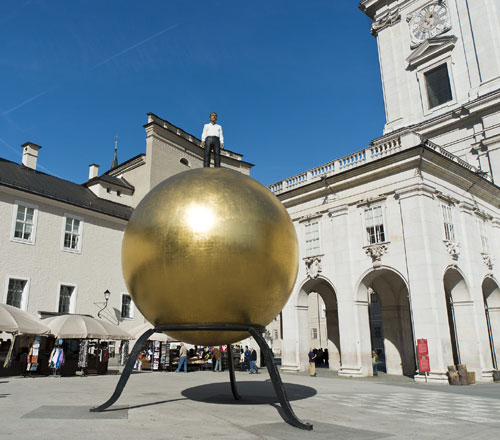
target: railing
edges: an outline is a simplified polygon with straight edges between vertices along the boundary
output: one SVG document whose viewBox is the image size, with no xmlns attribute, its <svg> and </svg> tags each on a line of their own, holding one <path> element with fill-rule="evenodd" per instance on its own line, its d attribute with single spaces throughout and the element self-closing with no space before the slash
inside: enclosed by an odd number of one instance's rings
<svg viewBox="0 0 500 440">
<path fill-rule="evenodd" d="M 366 163 L 388 156 L 395 154 L 398 152 L 418 145 L 415 141 L 415 134 L 410 132 L 401 134 L 399 136 L 389 137 L 373 142 L 370 146 L 354 153 L 319 166 L 307 171 L 273 184 L 268 187 L 275 195 L 322 179 L 347 170 L 358 167 Z M 424 140 L 423 144 L 444 156 L 473 172 L 491 181 L 491 177 L 482 172 L 476 167 L 434 143 L 428 140 Z M 404 135 L 409 135 L 413 137 L 410 142 L 407 141 L 405 147 L 403 139 Z"/>
<path fill-rule="evenodd" d="M 477 172 L 478 171 L 477 167 L 474 166 L 470 164 L 462 159 L 436 144 L 429 140 L 427 140 L 423 143 L 428 147 L 431 148 L 437 152 L 453 161 L 457 162 L 457 163 L 473 172 Z"/>
</svg>

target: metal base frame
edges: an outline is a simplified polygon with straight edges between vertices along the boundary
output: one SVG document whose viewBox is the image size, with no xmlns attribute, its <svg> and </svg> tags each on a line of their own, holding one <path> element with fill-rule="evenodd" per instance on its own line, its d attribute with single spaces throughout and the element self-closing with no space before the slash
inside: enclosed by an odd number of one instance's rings
<svg viewBox="0 0 500 440">
<path fill-rule="evenodd" d="M 120 397 L 132 372 L 135 363 L 140 353 L 151 335 L 156 332 L 193 331 L 228 331 L 249 332 L 258 344 L 264 357 L 267 368 L 277 397 L 282 409 L 281 415 L 285 422 L 295 427 L 306 430 L 312 430 L 313 426 L 308 423 L 302 422 L 294 413 L 287 396 L 277 367 L 274 362 L 274 357 L 271 350 L 262 335 L 266 330 L 261 327 L 238 325 L 167 325 L 148 330 L 139 337 L 130 354 L 117 385 L 113 394 L 106 402 L 99 406 L 90 409 L 91 412 L 101 412 L 113 405 Z M 238 393 L 236 384 L 232 352 L 231 346 L 228 344 L 229 366 L 229 372 L 232 394 L 237 401 L 242 398 Z"/>
</svg>

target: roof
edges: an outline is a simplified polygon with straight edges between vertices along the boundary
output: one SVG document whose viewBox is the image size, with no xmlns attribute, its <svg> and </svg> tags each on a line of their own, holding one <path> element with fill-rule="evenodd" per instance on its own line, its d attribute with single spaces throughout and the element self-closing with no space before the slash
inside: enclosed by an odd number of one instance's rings
<svg viewBox="0 0 500 440">
<path fill-rule="evenodd" d="M 145 153 L 141 153 L 123 162 L 118 164 L 116 168 L 111 168 L 107 170 L 104 174 L 109 175 L 113 174 L 114 175 L 120 174 L 121 172 L 126 170 L 130 165 L 132 162 L 136 161 L 141 158 L 145 157 L 146 155 Z"/>
<path fill-rule="evenodd" d="M 128 220 L 133 212 L 132 207 L 99 198 L 90 190 L 82 185 L 37 171 L 20 164 L 0 158 L 0 185 L 9 187 L 48 198 L 93 211 L 98 212 L 122 219 Z"/>
<path fill-rule="evenodd" d="M 122 178 L 115 177 L 106 173 L 99 176 L 95 177 L 84 183 L 83 185 L 87 187 L 99 181 L 106 182 L 116 186 L 120 187 L 134 191 L 135 187 L 129 183 L 126 179 Z"/>
</svg>

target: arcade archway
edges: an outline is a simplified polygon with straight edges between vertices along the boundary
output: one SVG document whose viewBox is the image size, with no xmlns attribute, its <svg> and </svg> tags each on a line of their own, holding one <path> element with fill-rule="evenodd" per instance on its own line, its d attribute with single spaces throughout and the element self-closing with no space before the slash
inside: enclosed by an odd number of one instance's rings
<svg viewBox="0 0 500 440">
<path fill-rule="evenodd" d="M 464 364 L 469 366 L 477 364 L 478 356 L 478 347 L 476 331 L 472 317 L 474 316 L 473 305 L 468 286 L 462 274 L 455 268 L 449 268 L 445 273 L 443 281 L 446 299 L 447 311 L 453 359 L 454 365 Z"/>
<path fill-rule="evenodd" d="M 486 319 L 488 330 L 492 363 L 495 370 L 498 370 L 500 365 L 500 289 L 497 283 L 493 279 L 488 277 L 483 281 L 482 286 Z"/>
<path fill-rule="evenodd" d="M 341 365 L 341 355 L 339 325 L 337 299 L 335 290 L 331 284 L 327 280 L 320 278 L 308 280 L 302 287 L 299 293 L 297 309 L 298 311 L 298 323 L 302 337 L 299 338 L 299 355 L 303 365 L 310 348 L 320 348 L 328 350 L 329 368 L 337 371 Z"/>
<path fill-rule="evenodd" d="M 370 325 L 371 348 L 377 351 L 379 355 L 380 369 L 390 374 L 402 375 L 413 377 L 416 371 L 415 350 L 408 290 L 405 280 L 397 273 L 388 269 L 380 269 L 369 272 L 363 279 L 360 285 L 359 298 L 368 300 L 368 317 Z"/>
</svg>

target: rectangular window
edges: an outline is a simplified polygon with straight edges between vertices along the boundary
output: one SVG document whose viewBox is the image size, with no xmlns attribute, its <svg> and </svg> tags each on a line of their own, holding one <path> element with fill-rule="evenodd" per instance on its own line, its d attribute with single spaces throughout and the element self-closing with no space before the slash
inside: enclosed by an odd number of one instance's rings
<svg viewBox="0 0 500 440">
<path fill-rule="evenodd" d="M 276 341 L 279 337 L 279 333 L 277 329 L 274 329 L 274 338 Z"/>
<path fill-rule="evenodd" d="M 320 248 L 319 225 L 319 220 L 311 221 L 305 223 L 306 254 L 306 256 L 311 256 L 320 254 Z"/>
<path fill-rule="evenodd" d="M 452 215 L 452 209 L 450 205 L 441 205 L 443 218 L 444 232 L 445 240 L 453 242 L 455 241 L 455 237 L 453 220 Z"/>
<path fill-rule="evenodd" d="M 73 216 L 65 215 L 63 244 L 63 249 L 76 252 L 80 252 L 81 248 L 81 241 L 82 219 Z"/>
<path fill-rule="evenodd" d="M 311 338 L 313 339 L 317 339 L 318 337 L 318 329 L 316 328 L 312 328 L 311 331 Z"/>
<path fill-rule="evenodd" d="M 15 216 L 14 221 L 12 237 L 13 240 L 33 244 L 35 240 L 35 233 L 37 213 L 38 210 L 36 206 L 22 203 L 17 201 L 15 205 L 14 216 Z"/>
<path fill-rule="evenodd" d="M 374 244 L 384 242 L 386 241 L 385 232 L 383 214 L 382 206 L 378 206 L 374 207 L 365 209 L 365 225 L 367 236 L 368 244 Z"/>
<path fill-rule="evenodd" d="M 131 319 L 133 318 L 132 309 L 132 301 L 130 295 L 124 294 L 123 293 L 122 298 L 121 317 L 125 319 Z"/>
<path fill-rule="evenodd" d="M 24 290 L 25 290 L 27 284 L 27 280 L 13 279 L 9 279 L 7 297 L 6 304 L 19 308 L 22 308 Z"/>
<path fill-rule="evenodd" d="M 75 287 L 66 285 L 61 285 L 60 288 L 58 313 L 71 313 L 71 303 L 72 297 Z"/>
<path fill-rule="evenodd" d="M 424 73 L 427 92 L 429 108 L 433 108 L 452 100 L 452 93 L 447 64 L 442 65 L 425 73 Z"/>
<path fill-rule="evenodd" d="M 487 254 L 489 254 L 489 246 L 487 234 L 486 229 L 487 231 L 487 226 L 486 222 L 483 218 L 479 218 L 478 220 L 479 224 L 480 236 L 481 239 L 482 253 Z"/>
</svg>

